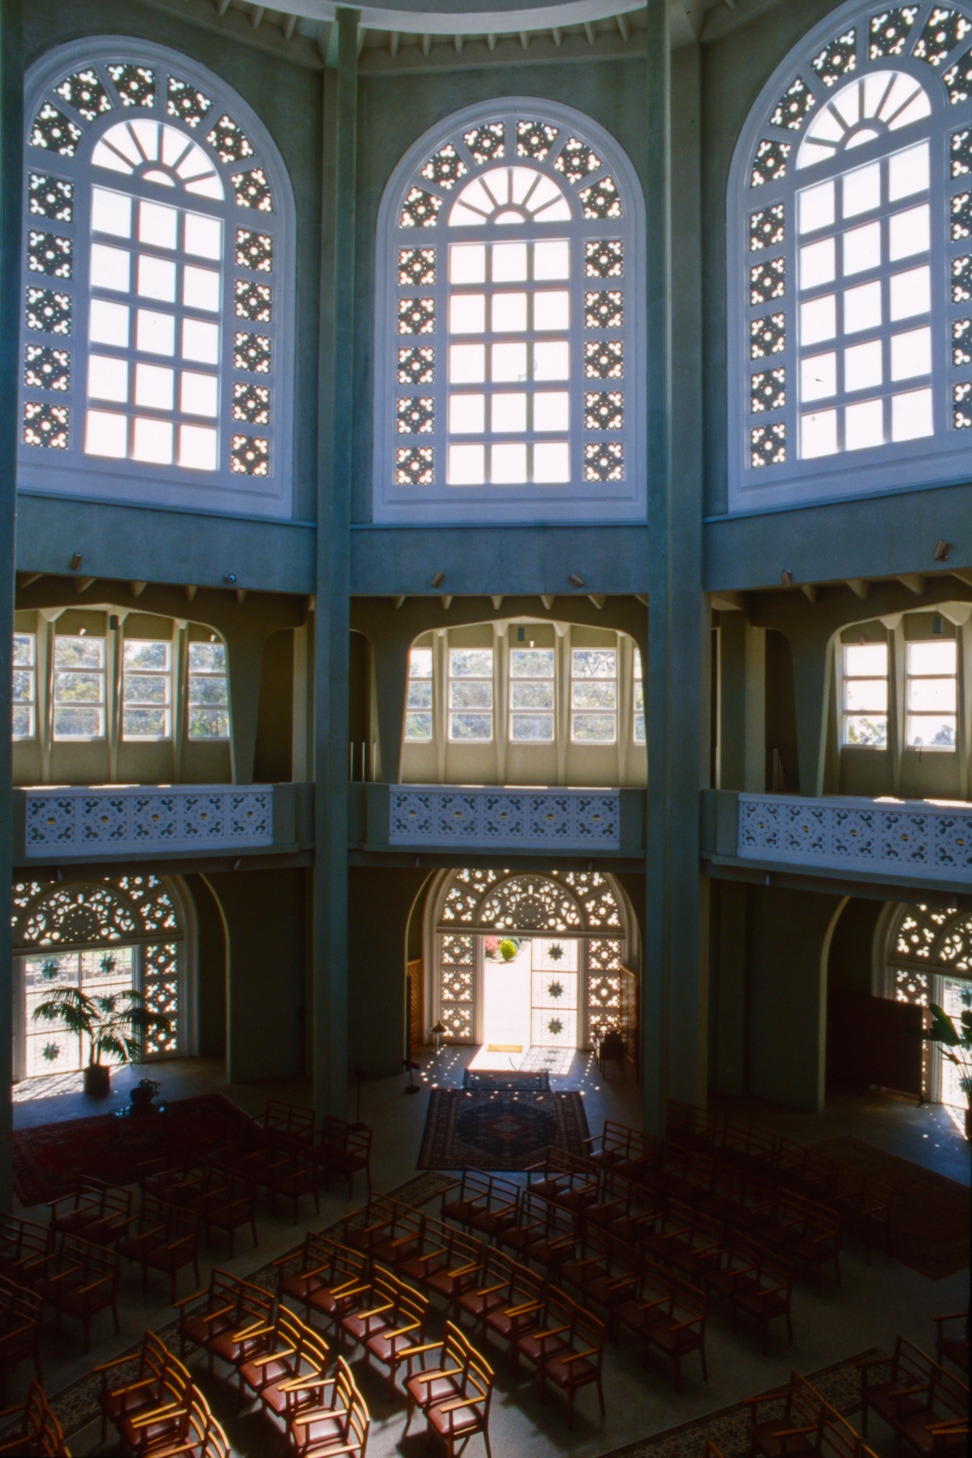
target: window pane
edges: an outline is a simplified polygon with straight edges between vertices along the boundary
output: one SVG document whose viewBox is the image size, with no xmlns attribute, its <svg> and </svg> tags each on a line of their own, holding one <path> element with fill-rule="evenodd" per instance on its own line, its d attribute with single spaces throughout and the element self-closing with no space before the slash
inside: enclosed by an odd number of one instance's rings
<svg viewBox="0 0 972 1458">
<path fill-rule="evenodd" d="M 888 687 L 887 680 L 876 679 L 872 680 L 849 680 L 845 680 L 845 708 L 850 711 L 867 711 L 886 713 L 888 706 Z"/>
<path fill-rule="evenodd" d="M 510 654 L 510 676 L 516 678 L 554 678 L 554 649 L 511 649 Z"/>
<path fill-rule="evenodd" d="M 954 716 L 942 715 L 913 716 L 909 715 L 907 721 L 906 741 L 909 747 L 918 747 L 928 749 L 954 749 L 956 742 L 956 720 Z"/>
<path fill-rule="evenodd" d="M 125 706 L 123 720 L 123 732 L 126 739 L 136 738 L 161 739 L 170 737 L 168 710 L 163 708 L 134 708 Z"/>
<path fill-rule="evenodd" d="M 189 695 L 189 701 L 191 705 L 224 705 L 228 703 L 227 682 L 224 676 L 202 677 L 190 676 Z"/>
<path fill-rule="evenodd" d="M 957 683 L 954 677 L 948 678 L 925 678 L 909 679 L 907 687 L 907 709 L 914 711 L 938 711 L 955 712 Z"/>
<path fill-rule="evenodd" d="M 194 642 L 189 644 L 189 667 L 191 673 L 202 672 L 224 672 L 226 668 L 226 654 L 225 645 L 221 643 L 212 643 Z"/>
<path fill-rule="evenodd" d="M 538 681 L 512 681 L 510 687 L 511 707 L 515 709 L 552 709 L 554 705 L 554 683 L 548 679 Z"/>
<path fill-rule="evenodd" d="M 874 644 L 844 645 L 844 663 L 845 673 L 848 677 L 861 676 L 886 676 L 888 665 L 888 651 L 886 643 L 872 643 Z"/>
<path fill-rule="evenodd" d="M 492 740 L 492 714 L 450 714 L 449 734 L 450 740 L 474 741 L 472 740 L 487 741 Z"/>
<path fill-rule="evenodd" d="M 127 640 L 124 645 L 124 668 L 164 671 L 169 669 L 170 644 L 166 642 L 157 642 L 137 640 Z"/>
<path fill-rule="evenodd" d="M 643 713 L 636 713 L 634 717 L 634 739 L 637 744 L 645 744 L 645 717 Z"/>
<path fill-rule="evenodd" d="M 492 708 L 492 682 L 472 682 L 454 681 L 450 686 L 450 707 L 459 709 L 474 708 Z"/>
<path fill-rule="evenodd" d="M 210 708 L 194 707 L 191 711 L 189 721 L 190 739 L 227 739 L 229 735 L 229 720 L 226 711 Z"/>
<path fill-rule="evenodd" d="M 612 678 L 616 676 L 616 649 L 572 649 L 572 676 L 577 677 L 602 678 Z"/>
<path fill-rule="evenodd" d="M 432 650 L 428 648 L 413 648 L 410 653 L 409 666 L 409 673 L 411 678 L 432 678 Z"/>
<path fill-rule="evenodd" d="M 595 714 L 575 713 L 572 717 L 572 739 L 578 742 L 590 742 L 613 743 L 615 739 L 615 716 L 611 714 Z"/>
<path fill-rule="evenodd" d="M 70 706 L 62 707 L 56 705 L 54 715 L 54 733 L 56 738 L 103 738 L 103 711 L 99 708 Z"/>
<path fill-rule="evenodd" d="M 58 671 L 54 678 L 54 692 L 55 702 L 73 702 L 100 703 L 102 697 L 103 679 L 101 674 L 91 673 Z"/>
<path fill-rule="evenodd" d="M 845 741 L 848 745 L 866 747 L 887 747 L 887 717 L 871 715 L 845 717 Z"/>
<path fill-rule="evenodd" d="M 432 680 L 418 680 L 409 682 L 407 700 L 407 708 L 412 709 L 426 709 L 432 707 Z"/>
<path fill-rule="evenodd" d="M 432 737 L 432 715 L 428 713 L 408 713 L 406 717 L 405 730 L 405 739 L 412 742 L 421 741 L 430 741 Z"/>
<path fill-rule="evenodd" d="M 511 719 L 511 739 L 516 742 L 552 743 L 554 739 L 554 719 L 552 714 L 512 714 Z"/>
<path fill-rule="evenodd" d="M 908 644 L 908 673 L 917 675 L 926 674 L 954 674 L 956 670 L 956 641 L 946 639 L 938 641 L 914 642 Z"/>
<path fill-rule="evenodd" d="M 123 696 L 126 703 L 137 703 L 159 705 L 168 704 L 170 696 L 170 678 L 168 674 L 142 675 L 125 673 L 123 687 Z"/>
<path fill-rule="evenodd" d="M 28 667 L 33 665 L 34 659 L 35 636 L 31 634 L 13 634 L 13 664 L 17 667 Z"/>
<path fill-rule="evenodd" d="M 14 704 L 12 708 L 12 738 L 17 739 L 33 737 L 33 716 L 31 707 Z"/>
<path fill-rule="evenodd" d="M 450 673 L 452 677 L 492 678 L 492 649 L 455 649 L 450 649 Z"/>
<path fill-rule="evenodd" d="M 57 636 L 55 640 L 55 662 L 58 667 L 71 667 L 102 668 L 104 663 L 104 638 Z"/>
<path fill-rule="evenodd" d="M 34 677 L 32 672 L 28 670 L 14 670 L 12 680 L 12 691 L 14 702 L 30 703 L 34 696 Z"/>
<path fill-rule="evenodd" d="M 574 682 L 572 686 L 571 699 L 573 709 L 591 708 L 616 709 L 616 687 L 615 683 L 585 682 Z"/>
</svg>

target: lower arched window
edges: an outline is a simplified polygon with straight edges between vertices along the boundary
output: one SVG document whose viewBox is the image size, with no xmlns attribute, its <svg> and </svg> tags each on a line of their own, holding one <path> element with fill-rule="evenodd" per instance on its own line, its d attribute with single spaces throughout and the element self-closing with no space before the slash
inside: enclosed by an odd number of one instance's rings
<svg viewBox="0 0 972 1458">
<path fill-rule="evenodd" d="M 144 1048 L 145 1062 L 189 1052 L 189 1006 L 186 994 L 187 952 L 186 915 L 178 892 L 172 880 L 147 875 L 82 879 L 74 882 L 22 882 L 14 886 L 14 1080 L 79 1071 L 89 1060 L 87 1041 L 56 1023 L 34 1021 L 34 1009 L 57 988 L 74 987 L 91 996 L 105 996 L 130 988 L 142 994 L 146 1009 L 170 1019 L 167 1035 L 150 1034 Z"/>
<path fill-rule="evenodd" d="M 972 912 L 924 905 L 903 905 L 893 909 L 888 930 L 883 993 L 894 1000 L 928 1007 L 935 1003 L 957 1022 L 972 1005 Z M 924 1070 L 924 1093 L 928 1100 L 962 1108 L 968 1103 L 969 1091 L 962 1086 L 963 1068 L 944 1055 L 939 1044 L 930 1044 Z"/>
</svg>

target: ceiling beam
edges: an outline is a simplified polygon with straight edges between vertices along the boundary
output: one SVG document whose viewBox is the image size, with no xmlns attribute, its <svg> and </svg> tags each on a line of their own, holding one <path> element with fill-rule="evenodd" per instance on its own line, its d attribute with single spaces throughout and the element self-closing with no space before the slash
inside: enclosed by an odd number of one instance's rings
<svg viewBox="0 0 972 1458">
<path fill-rule="evenodd" d="M 920 574 L 908 573 L 897 575 L 897 580 L 910 591 L 918 596 L 924 596 L 926 585 L 926 578 Z"/>
<path fill-rule="evenodd" d="M 869 581 L 859 578 L 846 579 L 846 585 L 857 597 L 863 601 L 867 599 L 870 589 L 870 585 Z"/>
</svg>

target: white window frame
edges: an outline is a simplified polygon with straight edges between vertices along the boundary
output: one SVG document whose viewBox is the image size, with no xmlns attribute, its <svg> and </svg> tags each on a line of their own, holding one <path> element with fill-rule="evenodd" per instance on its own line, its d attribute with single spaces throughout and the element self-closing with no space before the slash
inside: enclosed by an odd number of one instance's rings
<svg viewBox="0 0 972 1458">
<path fill-rule="evenodd" d="M 35 492 L 262 517 L 292 516 L 293 315 L 294 311 L 294 206 L 290 183 L 280 153 L 252 108 L 212 73 L 174 50 L 129 38 L 107 36 L 54 48 L 29 71 L 26 88 L 21 332 L 19 488 Z M 215 471 L 85 453 L 91 285 L 92 197 L 95 186 L 222 220 L 222 303 L 218 315 L 195 315 L 219 320 L 218 462 Z M 222 201 L 93 165 L 92 156 L 101 137 L 114 126 L 141 121 L 162 122 L 202 149 L 219 177 Z M 108 70 L 113 65 L 141 66 L 155 73 L 151 104 L 125 103 Z M 108 109 L 87 105 L 88 117 L 55 91 L 66 78 L 90 71 L 97 75 Z M 31 142 L 36 117 L 53 104 L 69 130 L 68 154 Z M 127 394 L 132 398 L 136 362 L 152 364 L 152 357 L 135 348 L 135 279 L 126 300 L 131 312 L 129 342 L 106 350 L 129 377 Z M 243 145 L 207 142 L 224 117 L 237 125 L 251 151 L 239 160 L 222 160 L 216 148 Z M 28 326 L 44 309 L 27 307 L 31 290 L 57 294 L 58 333 Z M 200 119 L 183 121 L 171 83 L 202 93 L 212 103 Z M 49 236 L 58 255 L 56 277 L 37 272 L 37 244 L 32 235 Z M 181 407 L 178 380 L 173 409 L 155 411 L 156 420 L 180 427 L 207 422 Z M 256 205 L 238 205 L 244 177 L 259 173 L 268 185 L 272 211 L 261 209 L 262 185 L 254 181 Z M 272 268 L 266 272 L 267 251 L 252 239 L 271 239 Z M 153 412 L 119 405 L 119 412 L 149 418 Z M 189 304 L 155 306 L 181 317 Z M 53 180 L 54 188 L 34 182 L 34 178 Z M 253 318 L 269 308 L 270 318 Z"/>
<path fill-rule="evenodd" d="M 972 163 L 966 168 L 967 140 L 953 154 L 951 141 L 972 126 L 972 36 L 968 32 L 939 62 L 923 58 L 921 40 L 934 4 L 920 0 L 915 22 L 901 42 L 901 54 L 871 54 L 870 18 L 882 13 L 880 6 L 850 0 L 811 30 L 774 72 L 751 111 L 734 153 L 727 194 L 728 394 L 728 508 L 731 514 L 967 480 L 972 406 L 972 323 L 972 300 L 961 301 L 953 285 L 953 269 L 972 254 L 972 242 L 952 220 L 954 201 L 970 191 Z M 901 321 L 894 332 L 931 320 L 933 435 L 804 459 L 799 457 L 797 192 L 904 149 L 926 137 L 931 143 L 931 310 L 924 320 Z M 828 102 L 849 82 L 892 69 L 920 81 L 930 104 L 930 115 L 812 166 L 796 167 L 801 141 Z M 956 0 L 948 9 L 972 23 L 969 0 Z M 881 273 L 905 272 L 911 263 L 904 261 Z M 854 68 L 840 73 L 853 51 Z M 766 240 L 763 247 L 751 248 L 751 238 Z M 753 357 L 755 347 L 767 348 L 765 356 Z M 754 174 L 769 179 L 751 186 Z"/>
<path fill-rule="evenodd" d="M 14 661 L 12 670 L 14 678 L 19 674 L 28 674 L 29 690 L 27 697 L 17 697 L 15 692 L 12 696 L 12 709 L 27 708 L 29 728 L 25 734 L 12 733 L 13 742 L 23 742 L 37 738 L 37 632 L 21 632 L 14 630 L 13 637 L 15 646 L 17 638 L 28 640 L 29 644 L 29 664 L 18 664 Z"/>
<path fill-rule="evenodd" d="M 643 661 L 640 649 L 635 645 L 632 650 L 632 707 L 631 711 L 632 731 L 632 742 L 639 746 L 645 746 L 647 742 L 646 735 L 647 726 L 646 721 L 645 693 Z M 639 733 L 639 718 L 641 732 Z"/>
<path fill-rule="evenodd" d="M 187 677 L 187 722 L 186 737 L 188 741 L 199 744 L 210 743 L 226 743 L 232 740 L 232 729 L 229 658 L 226 646 L 221 640 L 215 642 L 196 639 L 188 642 L 186 651 Z M 195 734 L 192 730 L 192 717 L 194 708 L 225 712 L 226 730 L 225 734 Z M 194 706 L 193 695 L 193 685 L 197 682 L 223 681 L 226 689 L 226 696 L 223 704 L 200 702 Z M 222 648 L 224 665 L 223 669 L 193 669 L 193 648 Z"/>
<path fill-rule="evenodd" d="M 124 742 L 158 742 L 171 740 L 173 736 L 173 664 L 174 656 L 172 640 L 158 639 L 142 639 L 133 637 L 122 639 L 121 737 Z M 160 708 L 164 710 L 164 730 L 161 734 L 129 732 L 126 726 L 128 710 L 155 710 Z M 161 669 L 128 666 L 128 648 L 140 644 L 154 647 L 160 646 L 165 649 L 165 666 Z M 164 685 L 165 697 L 162 703 L 146 699 L 128 698 L 128 681 L 130 677 L 161 681 Z"/>
<path fill-rule="evenodd" d="M 408 744 L 431 744 L 435 737 L 435 693 L 434 650 L 433 646 L 413 647 L 409 651 L 409 667 L 407 685 L 404 736 L 404 742 Z M 430 726 L 428 735 L 411 734 L 409 728 L 409 715 L 419 713 L 428 715 Z M 413 704 L 413 685 L 423 685 L 428 683 L 429 691 L 429 705 Z M 428 656 L 428 672 L 416 672 L 416 657 L 418 653 Z"/>
<path fill-rule="evenodd" d="M 520 745 L 552 746 L 557 740 L 557 646 L 531 647 L 525 644 L 515 643 L 509 646 L 507 653 L 507 669 L 509 709 L 508 716 L 508 743 L 511 748 Z M 550 654 L 550 673 L 546 675 L 514 675 L 513 668 L 514 657 L 518 654 L 539 653 Z M 541 685 L 550 685 L 550 708 L 524 708 L 515 703 L 517 685 Z M 517 736 L 514 732 L 515 723 L 518 718 L 534 719 L 540 717 L 550 720 L 550 735 L 544 738 Z"/>
<path fill-rule="evenodd" d="M 905 748 L 923 753 L 954 753 L 958 750 L 959 734 L 959 668 L 960 664 L 959 643 L 955 638 L 937 637 L 907 641 L 905 645 Z M 955 721 L 955 736 L 952 744 L 937 744 L 931 743 L 918 745 L 912 744 L 912 719 L 935 719 L 940 714 L 949 714 L 947 710 L 912 710 L 910 706 L 910 685 L 914 682 L 952 681 L 955 688 L 955 706 L 950 715 Z M 914 649 L 924 647 L 930 643 L 936 645 L 950 643 L 953 650 L 954 668 L 952 673 L 919 673 L 912 670 L 912 657 Z"/>
<path fill-rule="evenodd" d="M 571 108 L 535 98 L 511 97 L 466 108 L 432 127 L 406 151 L 385 188 L 377 224 L 375 344 L 376 370 L 373 487 L 373 519 L 382 523 L 461 523 L 561 521 L 600 522 L 642 520 L 646 509 L 644 385 L 644 204 L 636 173 L 617 142 L 594 121 Z M 570 240 L 569 396 L 570 480 L 557 484 L 447 486 L 448 244 L 542 238 Z M 572 210 L 571 221 L 512 226 L 450 227 L 447 220 L 456 197 L 469 182 L 498 166 L 527 166 L 558 182 Z M 585 346 L 609 339 L 623 343 L 623 379 L 587 379 L 584 373 Z M 585 293 L 620 290 L 623 297 L 623 326 L 593 330 L 585 329 Z M 622 277 L 587 278 L 585 242 L 621 240 L 624 252 Z M 591 146 L 602 165 L 573 184 L 553 167 L 558 155 L 571 136 Z M 624 424 L 619 431 L 588 427 L 587 394 L 606 394 L 613 390 L 624 394 Z M 578 194 L 610 177 L 621 199 L 622 217 L 587 220 Z M 541 159 L 516 155 L 517 122 L 545 123 L 557 133 L 548 156 Z M 462 137 L 474 128 L 491 124 L 504 128 L 504 157 L 477 163 Z M 435 251 L 434 279 L 400 284 L 399 251 L 425 247 Z M 405 200 L 416 186 L 442 204 L 431 226 L 400 226 Z M 411 384 L 399 382 L 399 350 L 410 343 L 430 351 L 431 378 Z M 598 469 L 595 447 L 614 442 L 623 446 L 623 480 L 585 480 L 585 471 Z M 450 147 L 465 171 L 455 185 L 434 183 L 421 174 L 441 149 Z M 421 480 L 398 483 L 399 452 L 429 451 Z M 410 298 L 420 304 L 425 317 L 420 334 L 400 335 L 400 305 Z M 399 399 L 419 401 L 415 433 L 399 433 Z"/>
<path fill-rule="evenodd" d="M 52 739 L 54 743 L 78 743 L 97 742 L 108 738 L 107 694 L 108 690 L 108 656 L 109 640 L 105 635 L 74 634 L 58 634 L 55 629 L 53 641 L 52 713 Z M 101 692 L 98 700 L 78 701 L 60 700 L 58 696 L 58 676 L 60 672 L 81 674 L 101 677 Z M 58 708 L 72 706 L 84 709 L 96 709 L 99 713 L 99 731 L 94 734 L 58 734 L 57 729 Z M 81 641 L 89 643 L 101 643 L 101 662 L 98 666 L 58 664 L 58 644 L 62 641 Z"/>
<path fill-rule="evenodd" d="M 863 644 L 842 644 L 840 657 L 841 669 L 841 748 L 861 749 L 871 751 L 886 751 L 890 745 L 890 730 L 892 719 L 890 668 L 891 650 L 889 642 L 876 641 Z M 851 708 L 848 703 L 848 686 L 857 683 L 884 683 L 886 707 L 883 711 Z M 883 717 L 885 721 L 885 742 L 881 744 L 856 743 L 848 737 L 848 720 L 861 717 Z M 883 674 L 863 674 L 851 672 L 852 658 L 855 648 L 884 648 L 885 666 Z"/>
<path fill-rule="evenodd" d="M 496 652 L 494 646 L 472 646 L 449 645 L 447 666 L 448 682 L 447 715 L 447 738 L 450 745 L 466 745 L 477 746 L 493 742 L 496 734 Z M 453 706 L 453 684 L 480 683 L 489 685 L 489 706 Z M 472 652 L 489 654 L 490 670 L 488 675 L 456 674 L 452 671 L 455 654 Z M 489 717 L 490 729 L 488 736 L 453 736 L 452 728 L 455 716 L 476 716 Z"/>
<path fill-rule="evenodd" d="M 618 744 L 619 715 L 619 687 L 618 668 L 619 650 L 617 646 L 604 648 L 572 644 L 570 651 L 570 740 L 574 746 L 594 749 L 604 747 L 612 748 Z M 614 707 L 575 707 L 574 685 L 613 684 L 614 692 Z M 590 652 L 610 654 L 614 657 L 614 674 L 584 675 L 575 673 L 575 655 Z M 610 739 L 586 739 L 577 735 L 576 728 L 578 719 L 610 715 L 614 722 L 614 731 Z"/>
</svg>

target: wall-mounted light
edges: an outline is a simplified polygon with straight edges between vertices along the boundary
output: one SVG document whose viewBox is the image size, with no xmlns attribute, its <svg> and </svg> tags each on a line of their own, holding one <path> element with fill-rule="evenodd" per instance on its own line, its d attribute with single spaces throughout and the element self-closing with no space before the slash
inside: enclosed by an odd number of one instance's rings
<svg viewBox="0 0 972 1458">
<path fill-rule="evenodd" d="M 118 615 L 111 614 L 109 617 L 108 623 L 109 629 L 117 631 L 120 626 L 120 619 Z"/>
<path fill-rule="evenodd" d="M 570 573 L 567 579 L 570 584 L 576 587 L 581 588 L 585 585 L 583 580 L 577 573 Z"/>
<path fill-rule="evenodd" d="M 793 577 L 792 572 L 788 569 L 783 569 L 781 573 L 781 582 L 784 587 L 789 588 L 793 586 Z"/>
<path fill-rule="evenodd" d="M 217 635 L 214 633 L 210 633 L 210 642 L 214 644 L 217 642 Z"/>
<path fill-rule="evenodd" d="M 433 576 L 431 580 L 431 584 L 433 588 L 437 588 L 441 586 L 446 579 L 444 572 L 438 570 Z"/>
<path fill-rule="evenodd" d="M 940 539 L 936 544 L 933 555 L 935 560 L 945 562 L 949 559 L 952 544 L 944 540 Z"/>
<path fill-rule="evenodd" d="M 71 558 L 70 565 L 72 571 L 77 571 L 81 566 L 83 559 L 82 554 L 78 553 L 74 553 Z"/>
<path fill-rule="evenodd" d="M 235 585 L 238 579 L 236 573 L 228 573 L 224 575 L 224 582 L 228 585 Z"/>
<path fill-rule="evenodd" d="M 943 618 L 937 614 L 932 617 L 931 630 L 934 635 L 939 635 L 943 634 L 944 628 Z"/>
<path fill-rule="evenodd" d="M 86 636 L 88 630 L 84 627 L 79 628 L 79 636 Z"/>
</svg>

